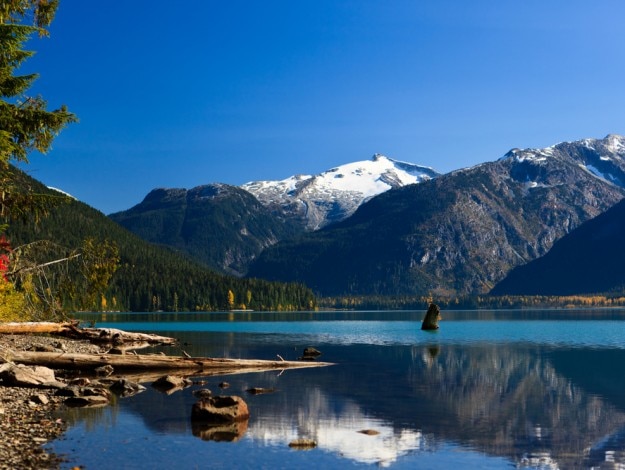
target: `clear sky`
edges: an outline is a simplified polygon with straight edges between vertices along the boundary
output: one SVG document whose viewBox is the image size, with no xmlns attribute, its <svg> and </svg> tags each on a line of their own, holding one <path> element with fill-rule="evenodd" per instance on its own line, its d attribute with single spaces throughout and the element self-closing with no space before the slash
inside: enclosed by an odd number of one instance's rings
<svg viewBox="0 0 625 470">
<path fill-rule="evenodd" d="M 35 39 L 28 45 L 38 53 L 22 69 L 41 73 L 32 91 L 44 95 L 52 108 L 65 103 L 81 120 L 63 131 L 47 156 L 32 155 L 26 170 L 37 179 L 64 190 L 107 214 L 132 207 L 155 187 L 191 187 L 216 181 L 236 185 L 260 179 L 282 179 L 295 174 L 314 174 L 344 163 L 367 159 L 375 153 L 428 166 L 444 172 L 499 158 L 511 148 L 544 147 L 563 141 L 625 133 L 625 3 L 621 0 L 349 0 L 221 0 L 138 0 L 124 1 L 62 0 L 49 39 Z"/>
</svg>

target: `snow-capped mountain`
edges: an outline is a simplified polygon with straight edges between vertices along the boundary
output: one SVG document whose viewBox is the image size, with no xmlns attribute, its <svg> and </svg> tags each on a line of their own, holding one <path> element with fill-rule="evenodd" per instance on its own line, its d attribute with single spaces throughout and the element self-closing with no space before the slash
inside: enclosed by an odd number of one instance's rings
<svg viewBox="0 0 625 470">
<path fill-rule="evenodd" d="M 432 292 L 447 295 L 485 294 L 512 269 L 548 253 L 555 241 L 625 198 L 625 136 L 609 135 L 603 139 L 586 139 L 575 142 L 566 142 L 542 149 L 514 149 L 498 160 L 451 172 L 421 183 L 388 191 L 362 205 L 355 214 L 340 224 L 268 247 L 251 265 L 248 273 L 251 277 L 304 283 L 323 295 L 427 295 Z"/>
<path fill-rule="evenodd" d="M 509 160 L 513 162 L 513 170 L 511 174 L 518 180 L 525 178 L 527 187 L 531 188 L 546 184 L 549 180 L 544 180 L 549 165 L 557 161 L 561 163 L 574 164 L 585 170 L 593 176 L 621 187 L 625 187 L 625 136 L 611 134 L 602 139 L 585 139 L 575 142 L 565 142 L 541 149 L 512 149 L 499 160 L 503 162 Z"/>
<path fill-rule="evenodd" d="M 416 183 L 436 177 L 440 174 L 431 168 L 394 160 L 376 153 L 371 160 L 362 161 L 345 164 L 315 175 L 298 175 L 279 181 L 259 181 L 246 183 L 240 187 L 251 193 L 264 205 L 274 211 L 286 213 L 287 217 L 297 219 L 309 230 L 315 230 L 331 223 L 342 220 L 353 214 L 360 205 L 373 197 L 390 189 Z"/>
</svg>

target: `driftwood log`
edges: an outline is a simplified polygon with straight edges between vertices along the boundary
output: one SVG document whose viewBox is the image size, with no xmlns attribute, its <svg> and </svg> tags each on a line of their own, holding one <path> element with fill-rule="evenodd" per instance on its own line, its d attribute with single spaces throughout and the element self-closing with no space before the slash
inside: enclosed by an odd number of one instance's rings
<svg viewBox="0 0 625 470">
<path fill-rule="evenodd" d="M 179 370 L 192 370 L 198 372 L 222 372 L 245 369 L 250 371 L 280 369 L 315 367 L 331 365 L 331 363 L 298 361 L 285 361 L 242 359 L 169 356 L 154 354 L 125 355 L 111 354 L 90 354 L 20 351 L 9 351 L 3 354 L 5 360 L 28 365 L 42 365 L 53 369 L 92 370 L 100 366 L 110 365 L 117 371 L 123 370 L 134 371 Z"/>
<path fill-rule="evenodd" d="M 137 343 L 143 343 L 165 345 L 172 345 L 178 343 L 175 338 L 161 336 L 152 334 L 129 332 L 112 328 L 78 328 L 78 322 L 13 322 L 9 323 L 0 323 L 0 334 L 51 334 L 63 336 L 76 339 L 88 340 L 95 343 L 109 343 L 114 344 Z"/>
<path fill-rule="evenodd" d="M 60 323 L 54 322 L 10 322 L 8 323 L 0 323 L 0 334 L 61 334 L 68 329 L 71 325 L 75 327 L 75 323 L 65 322 Z"/>
</svg>

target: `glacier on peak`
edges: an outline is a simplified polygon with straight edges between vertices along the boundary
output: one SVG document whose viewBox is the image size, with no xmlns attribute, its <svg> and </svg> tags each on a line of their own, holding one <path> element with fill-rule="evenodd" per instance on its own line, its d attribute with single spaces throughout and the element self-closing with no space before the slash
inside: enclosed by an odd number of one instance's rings
<svg viewBox="0 0 625 470">
<path fill-rule="evenodd" d="M 314 230 L 348 217 L 363 203 L 369 199 L 390 189 L 416 183 L 436 177 L 440 174 L 431 168 L 401 161 L 397 161 L 380 154 L 375 154 L 371 159 L 344 164 L 330 169 L 316 175 L 297 175 L 278 181 L 257 181 L 244 184 L 240 187 L 250 192 L 264 205 L 274 209 L 279 208 L 292 215 L 297 215 L 307 229 Z"/>
</svg>

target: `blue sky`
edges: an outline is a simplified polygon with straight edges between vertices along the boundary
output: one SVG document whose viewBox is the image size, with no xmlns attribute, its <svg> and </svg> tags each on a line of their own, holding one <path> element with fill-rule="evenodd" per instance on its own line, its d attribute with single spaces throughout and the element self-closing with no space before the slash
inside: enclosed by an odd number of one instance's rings
<svg viewBox="0 0 625 470">
<path fill-rule="evenodd" d="M 134 206 L 154 187 L 190 187 L 213 182 L 237 184 L 263 179 L 282 179 L 294 174 L 314 174 L 344 163 L 371 158 L 374 153 L 429 166 L 444 172 L 499 158 L 513 147 L 542 147 L 563 141 L 625 133 L 625 3 L 620 0 L 472 0 L 356 0 L 212 1 L 133 0 L 128 2 L 62 0 L 49 39 L 34 39 L 29 46 L 38 53 L 22 69 L 41 73 L 31 92 L 43 94 L 51 108 L 65 103 L 81 120 L 63 131 L 47 156 L 32 155 L 26 168 L 33 177 L 64 190 L 107 214 Z"/>
</svg>

